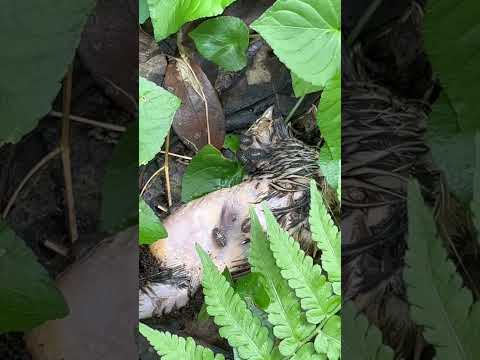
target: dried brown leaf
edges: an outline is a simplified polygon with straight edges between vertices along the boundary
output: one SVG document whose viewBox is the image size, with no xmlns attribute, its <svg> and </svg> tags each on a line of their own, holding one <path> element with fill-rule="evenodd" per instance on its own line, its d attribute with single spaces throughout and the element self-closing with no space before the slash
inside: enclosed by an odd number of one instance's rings
<svg viewBox="0 0 480 360">
<path fill-rule="evenodd" d="M 186 145 L 196 151 L 200 150 L 204 146 L 210 142 L 214 146 L 221 149 L 224 143 L 225 131 L 225 121 L 223 109 L 217 94 L 214 88 L 203 71 L 197 63 L 192 61 L 187 62 L 181 58 L 168 64 L 164 82 L 165 87 L 176 95 L 182 100 L 182 104 L 175 116 L 173 123 L 173 129 Z"/>
</svg>

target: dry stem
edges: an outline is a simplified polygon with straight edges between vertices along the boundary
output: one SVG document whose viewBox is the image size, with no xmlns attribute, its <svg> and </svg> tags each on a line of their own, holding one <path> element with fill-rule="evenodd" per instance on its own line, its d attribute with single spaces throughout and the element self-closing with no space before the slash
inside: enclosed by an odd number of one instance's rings
<svg viewBox="0 0 480 360">
<path fill-rule="evenodd" d="M 169 174 L 169 157 L 170 137 L 170 133 L 169 131 L 166 138 L 165 147 L 165 159 L 164 163 L 165 177 L 166 182 L 167 198 L 169 207 L 171 207 L 173 203 L 172 201 L 171 190 Z"/>
<path fill-rule="evenodd" d="M 94 120 L 79 116 L 71 115 L 70 114 L 69 119 L 74 121 L 106 129 L 119 132 L 125 132 L 126 128 L 122 126 Z M 52 111 L 48 114 L 51 116 L 64 119 L 64 115 L 62 112 Z"/>
</svg>

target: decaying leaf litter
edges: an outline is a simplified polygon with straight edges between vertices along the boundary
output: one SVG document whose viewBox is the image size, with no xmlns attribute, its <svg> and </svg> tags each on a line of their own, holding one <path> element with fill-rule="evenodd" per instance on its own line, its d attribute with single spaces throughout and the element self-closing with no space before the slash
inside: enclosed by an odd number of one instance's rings
<svg viewBox="0 0 480 360">
<path fill-rule="evenodd" d="M 173 92 L 182 99 L 182 106 L 173 119 L 173 125 L 165 146 L 152 161 L 142 168 L 140 185 L 144 198 L 161 218 L 166 218 L 171 213 L 175 214 L 177 221 L 189 223 L 189 219 L 182 219 L 182 213 L 176 213 L 181 207 L 181 201 L 185 199 L 185 191 L 182 198 L 182 181 L 185 185 L 185 169 L 196 154 L 199 145 L 204 146 L 209 142 L 207 129 L 211 129 L 210 138 L 223 137 L 225 133 L 243 135 L 249 127 L 267 111 L 267 117 L 271 116 L 284 124 L 282 118 L 291 120 L 293 133 L 310 146 L 320 148 L 322 142 L 316 123 L 316 106 L 320 97 L 319 92 L 308 95 L 300 103 L 294 96 L 291 85 L 291 72 L 279 61 L 265 41 L 257 35 L 252 37 L 247 52 L 247 67 L 241 71 L 235 72 L 222 70 L 198 54 L 192 41 L 187 34 L 198 22 L 183 27 L 180 32 L 157 44 L 148 33 L 148 21 L 144 27 L 146 32 L 140 32 L 140 59 L 146 60 L 140 64 L 140 75 Z M 227 349 L 208 320 L 196 320 L 202 301 L 201 293 L 197 292 L 187 307 L 147 322 L 155 327 L 207 342 L 210 347 L 214 346 Z M 253 151 L 242 164 L 253 172 L 258 164 L 268 164 L 268 150 L 262 154 L 262 150 L 267 149 L 270 140 L 257 148 L 257 159 Z M 246 2 L 239 2 L 233 7 L 248 22 L 256 18 L 249 11 L 258 12 L 256 7 L 241 7 Z M 221 197 L 221 191 L 205 196 L 204 212 L 209 212 L 208 203 L 213 206 L 212 198 Z M 223 157 L 235 161 L 236 157 L 232 149 L 222 149 Z M 177 50 L 177 46 L 182 54 L 188 54 L 187 65 Z M 313 155 L 313 161 L 319 173 L 317 155 Z M 165 175 L 165 167 L 169 167 L 168 185 Z M 145 269 L 151 260 L 145 255 Z M 212 114 L 207 124 L 205 113 Z M 336 204 L 336 197 L 332 195 L 332 204 Z M 233 209 L 240 208 L 233 200 Z M 245 138 L 240 137 L 240 149 Z M 322 188 L 329 189 L 324 180 Z M 218 109 L 217 96 L 222 107 Z M 294 114 L 289 113 L 298 105 Z M 207 98 L 207 110 L 203 99 Z M 207 86 L 205 90 L 197 85 Z M 174 221 L 172 215 L 167 221 Z M 173 206 L 169 207 L 169 197 Z M 270 108 L 274 113 L 269 116 Z M 181 75 L 190 72 L 190 76 Z M 222 139 L 220 148 L 224 148 Z M 202 209 L 200 201 L 197 206 Z"/>
</svg>

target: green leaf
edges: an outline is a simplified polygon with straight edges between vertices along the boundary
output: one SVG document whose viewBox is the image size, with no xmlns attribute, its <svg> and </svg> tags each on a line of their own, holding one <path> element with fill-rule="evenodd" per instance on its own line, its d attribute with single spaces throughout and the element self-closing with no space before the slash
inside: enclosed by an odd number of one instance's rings
<svg viewBox="0 0 480 360">
<path fill-rule="evenodd" d="M 330 317 L 320 332 L 315 339 L 314 344 L 315 349 L 317 353 L 322 354 L 326 354 L 329 360 L 339 360 L 341 353 L 341 318 L 336 315 Z"/>
<path fill-rule="evenodd" d="M 328 274 L 328 280 L 331 282 L 334 289 L 340 289 L 341 275 L 341 237 L 337 227 L 334 223 L 322 198 L 321 194 L 317 188 L 314 179 L 311 182 L 311 204 L 309 220 L 313 239 L 322 253 L 321 258 L 322 267 Z"/>
<path fill-rule="evenodd" d="M 251 25 L 270 45 L 280 60 L 293 72 L 301 78 L 310 81 L 313 85 L 322 86 L 340 70 L 341 31 L 340 16 L 340 0 L 277 0 L 273 6 Z"/>
<path fill-rule="evenodd" d="M 321 171 L 327 182 L 333 189 L 339 190 L 341 183 L 341 159 L 334 160 L 327 145 L 321 148 L 319 156 L 319 164 Z"/>
<path fill-rule="evenodd" d="M 313 259 L 302 251 L 299 244 L 284 230 L 280 227 L 270 209 L 264 204 L 264 210 L 267 226 L 267 232 L 271 250 L 275 258 L 277 266 L 281 269 L 281 274 L 283 278 L 287 279 L 290 287 L 295 290 L 297 297 L 301 299 L 301 306 L 306 312 L 307 320 L 314 324 L 319 324 L 329 316 L 336 313 L 340 307 L 340 297 L 333 294 L 331 285 L 322 274 L 322 270 L 319 265 L 313 263 Z"/>
<path fill-rule="evenodd" d="M 244 170 L 239 162 L 226 159 L 217 148 L 207 144 L 192 160 L 187 168 L 182 180 L 182 201 L 186 202 L 216 190 L 232 186 L 240 183 L 244 174 Z"/>
<path fill-rule="evenodd" d="M 233 153 L 237 153 L 237 152 L 240 148 L 240 139 L 239 135 L 235 134 L 227 134 L 225 137 L 224 144 L 224 148 L 227 149 L 231 150 Z"/>
<path fill-rule="evenodd" d="M 252 299 L 257 307 L 263 310 L 267 308 L 270 303 L 270 299 L 266 289 L 267 286 L 265 278 L 259 273 L 250 273 L 246 275 L 239 278 L 234 284 L 234 288 L 237 293 L 244 299 L 248 297 Z"/>
<path fill-rule="evenodd" d="M 202 346 L 196 344 L 192 338 L 185 338 L 170 334 L 169 332 L 161 332 L 153 329 L 143 323 L 139 323 L 139 332 L 143 335 L 162 358 L 162 360 L 224 360 L 224 356 L 220 354 L 215 355 L 211 350 Z"/>
<path fill-rule="evenodd" d="M 387 360 L 394 360 L 394 351 L 389 347 L 382 344 L 382 335 L 379 329 L 373 325 L 369 323 L 368 319 L 362 314 L 358 312 L 353 304 L 350 301 L 343 304 L 342 309 L 342 355 L 343 359 Z"/>
<path fill-rule="evenodd" d="M 220 328 L 219 332 L 221 336 L 228 340 L 229 344 L 233 347 L 237 349 L 241 358 L 246 360 L 253 359 L 265 360 L 274 359 L 272 355 L 273 347 L 273 341 L 269 337 L 267 328 L 261 325 L 260 320 L 253 316 L 252 312 L 248 309 L 246 304 L 234 291 L 230 284 L 218 270 L 206 252 L 200 246 L 196 245 L 196 249 L 202 263 L 203 269 L 203 277 L 202 284 L 208 313 L 214 317 L 214 321 Z"/>
<path fill-rule="evenodd" d="M 0 223 L 0 333 L 14 331 L 24 331 L 29 330 L 49 320 L 62 318 L 68 315 L 69 309 L 62 294 L 57 288 L 45 269 L 38 263 L 34 254 L 26 245 L 22 239 L 16 237 L 13 231 L 8 228 L 5 223 Z"/>
<path fill-rule="evenodd" d="M 122 230 L 127 227 L 138 223 L 138 184 L 138 124 L 133 124 L 127 130 L 115 147 L 112 157 L 107 166 L 105 177 L 103 181 L 102 188 L 101 228 L 107 232 L 113 232 Z"/>
<path fill-rule="evenodd" d="M 299 301 L 294 292 L 288 285 L 287 280 L 282 277 L 280 268 L 276 264 L 272 251 L 269 247 L 268 241 L 265 234 L 262 229 L 257 216 L 253 209 L 250 211 L 251 231 L 251 237 L 249 261 L 253 273 L 259 273 L 263 274 L 267 284 L 267 288 L 270 298 L 270 303 L 266 310 L 268 314 L 268 319 L 274 327 L 274 336 L 281 340 L 279 347 L 280 352 L 285 356 L 291 355 L 300 347 L 302 343 L 314 330 L 314 326 L 308 323 L 305 315 L 302 311 Z"/>
<path fill-rule="evenodd" d="M 306 344 L 290 359 L 293 360 L 326 360 L 326 356 L 322 354 L 319 354 L 315 353 L 314 346 L 311 342 L 310 342 Z"/>
<path fill-rule="evenodd" d="M 340 77 L 338 73 L 336 76 L 327 82 L 325 89 L 322 94 L 317 115 L 317 119 L 321 134 L 330 150 L 333 160 L 337 160 L 341 159 L 341 94 Z"/>
<path fill-rule="evenodd" d="M 404 272 L 404 277 L 407 287 L 408 300 L 411 305 L 410 312 L 413 320 L 419 325 L 424 327 L 424 335 L 426 340 L 437 347 L 437 359 L 476 359 L 480 350 L 480 329 L 478 325 L 480 321 L 480 303 L 473 304 L 473 297 L 470 291 L 463 286 L 461 278 L 443 246 L 442 241 L 438 236 L 432 213 L 424 203 L 418 184 L 411 182 L 408 189 L 408 211 L 409 223 L 408 250 L 405 257 L 406 266 Z"/>
<path fill-rule="evenodd" d="M 480 69 L 478 65 L 480 61 L 480 29 L 478 25 L 478 4 L 473 1 L 439 0 L 431 0 L 427 4 L 424 27 L 425 46 L 434 70 L 439 75 L 441 83 L 447 91 L 453 107 L 458 116 L 461 129 L 467 131 L 480 128 L 478 117 L 480 113 L 480 103 L 476 97 L 479 92 L 480 76 Z"/>
<path fill-rule="evenodd" d="M 140 76 L 139 81 L 139 159 L 139 163 L 144 164 L 151 160 L 160 150 L 169 131 L 176 111 L 179 107 L 181 102 L 177 97 L 154 83 Z"/>
<path fill-rule="evenodd" d="M 324 86 L 314 85 L 310 82 L 304 80 L 294 73 L 292 71 L 291 75 L 292 79 L 292 85 L 294 93 L 297 98 L 299 98 L 306 95 L 310 93 L 321 91 L 323 87 Z"/>
<path fill-rule="evenodd" d="M 188 34 L 194 41 L 196 46 L 201 55 L 226 70 L 231 71 L 238 71 L 245 67 L 247 63 L 247 51 L 249 43 L 249 30 L 242 20 L 238 18 L 229 16 L 223 16 L 211 19 L 203 22 Z"/>
<path fill-rule="evenodd" d="M 143 24 L 150 16 L 147 0 L 139 0 L 139 24 Z"/>
<path fill-rule="evenodd" d="M 154 30 L 155 40 L 160 41 L 179 30 L 183 24 L 201 18 L 215 16 L 221 14 L 226 7 L 236 0 L 147 0 L 149 5 L 150 13 Z"/>
<path fill-rule="evenodd" d="M 2 50 L 0 66 L 0 146 L 6 142 L 15 143 L 24 135 L 35 127 L 39 119 L 51 110 L 51 105 L 60 90 L 62 79 L 67 71 L 67 67 L 73 60 L 75 52 L 80 40 L 81 33 L 88 16 L 93 11 L 94 0 L 69 0 L 65 1 L 45 0 L 40 0 L 35 2 L 15 1 L 7 1 L 2 3 L 2 8 L 0 12 L 0 42 Z"/>
<path fill-rule="evenodd" d="M 160 220 L 154 212 L 146 202 L 141 198 L 139 198 L 139 245 L 149 245 L 158 240 L 166 238 L 168 235 L 166 230 Z"/>
<path fill-rule="evenodd" d="M 449 187 L 459 199 L 466 203 L 470 202 L 472 198 L 472 181 L 475 161 L 474 156 L 475 152 L 474 147 L 474 136 L 470 133 L 461 132 L 458 122 L 458 118 L 452 105 L 448 95 L 445 91 L 440 94 L 439 98 L 432 107 L 432 112 L 429 118 L 427 130 L 427 142 L 431 149 L 433 159 L 440 169 L 445 175 Z M 457 155 L 462 153 L 462 157 Z"/>
</svg>

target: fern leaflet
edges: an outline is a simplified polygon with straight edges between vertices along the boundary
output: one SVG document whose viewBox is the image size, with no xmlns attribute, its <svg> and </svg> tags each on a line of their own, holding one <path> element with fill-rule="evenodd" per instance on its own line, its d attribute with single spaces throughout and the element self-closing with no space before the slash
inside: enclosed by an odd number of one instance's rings
<svg viewBox="0 0 480 360">
<path fill-rule="evenodd" d="M 252 272 L 257 272 L 263 274 L 268 286 L 268 291 L 271 302 L 266 310 L 269 322 L 274 326 L 274 334 L 278 339 L 282 340 L 279 345 L 280 352 L 285 356 L 290 356 L 301 346 L 303 341 L 312 333 L 315 327 L 307 322 L 306 317 L 301 308 L 300 303 L 293 290 L 289 289 L 288 282 L 281 275 L 280 270 L 277 266 L 271 250 L 268 245 L 268 242 L 254 210 L 250 210 L 251 228 L 251 237 L 249 263 L 251 264 Z"/>
<path fill-rule="evenodd" d="M 205 299 L 207 306 L 207 312 L 214 317 L 215 322 L 220 328 L 219 332 L 221 336 L 228 340 L 229 344 L 238 350 L 240 357 L 245 360 L 266 360 L 279 359 L 278 353 L 273 352 L 273 341 L 269 336 L 267 328 L 261 325 L 260 320 L 251 313 L 246 304 L 234 290 L 226 279 L 218 270 L 208 255 L 201 247 L 197 245 L 196 249 L 202 263 L 203 269 L 203 278 L 202 282 Z"/>
<path fill-rule="evenodd" d="M 347 359 L 384 360 L 394 360 L 394 351 L 389 347 L 382 344 L 382 335 L 379 329 L 374 326 L 369 324 L 367 318 L 356 310 L 354 306 L 350 301 L 342 304 L 342 337 L 344 341 L 342 343 L 342 358 Z"/>
<path fill-rule="evenodd" d="M 340 358 L 341 350 L 341 318 L 337 315 L 335 315 L 330 318 L 327 321 L 316 337 L 314 343 L 314 347 L 318 354 L 327 354 L 328 360 L 337 360 Z"/>
<path fill-rule="evenodd" d="M 319 324 L 329 316 L 335 313 L 340 307 L 340 297 L 333 294 L 331 285 L 321 273 L 322 270 L 319 265 L 313 264 L 313 259 L 302 251 L 299 244 L 285 231 L 280 227 L 270 209 L 264 204 L 264 210 L 267 226 L 267 231 L 270 247 L 272 251 L 278 267 L 280 268 L 282 277 L 288 280 L 289 286 L 295 290 L 296 294 L 301 300 L 301 306 L 306 312 L 307 320 L 314 324 Z"/>
<path fill-rule="evenodd" d="M 332 284 L 335 293 L 340 295 L 341 267 L 341 242 L 340 233 L 335 225 L 313 180 L 311 182 L 311 204 L 309 220 L 313 239 L 316 243 L 318 247 L 322 252 L 321 259 L 322 267 L 328 274 L 328 279 Z"/>
<path fill-rule="evenodd" d="M 187 339 L 173 335 L 168 332 L 163 332 L 157 331 L 142 323 L 139 323 L 139 332 L 146 338 L 162 358 L 162 360 L 224 360 L 224 356 L 220 354 L 215 355 L 211 350 L 195 344 L 194 340 L 191 338 L 187 338 Z"/>
<path fill-rule="evenodd" d="M 412 318 L 419 324 L 425 326 L 424 337 L 431 343 L 437 346 L 437 359 L 477 359 L 480 352 L 480 329 L 478 325 L 480 321 L 480 304 L 473 304 L 473 297 L 470 291 L 462 285 L 461 277 L 457 274 L 455 266 L 449 258 L 440 240 L 436 235 L 436 229 L 432 214 L 426 206 L 423 201 L 418 185 L 412 182 L 409 186 L 408 202 L 409 228 L 408 249 L 405 259 L 407 266 L 404 271 L 404 278 L 408 285 L 407 290 L 409 301 L 412 305 L 411 310 Z"/>
</svg>

